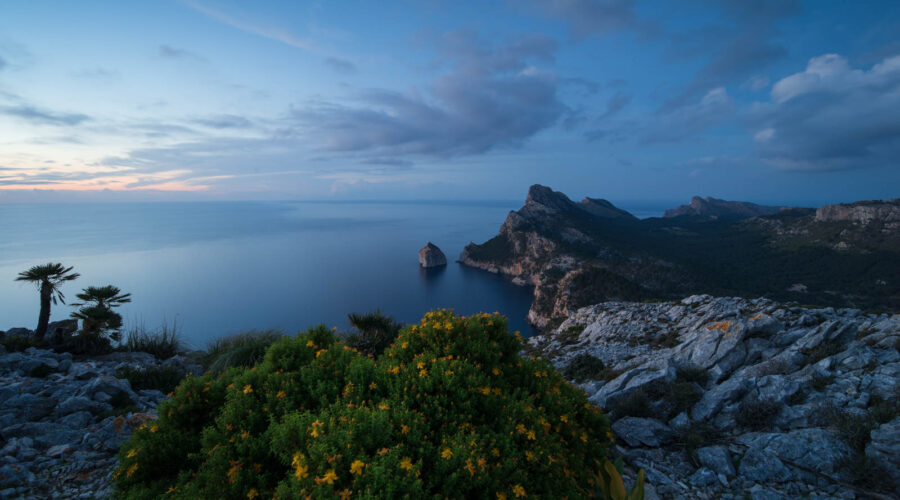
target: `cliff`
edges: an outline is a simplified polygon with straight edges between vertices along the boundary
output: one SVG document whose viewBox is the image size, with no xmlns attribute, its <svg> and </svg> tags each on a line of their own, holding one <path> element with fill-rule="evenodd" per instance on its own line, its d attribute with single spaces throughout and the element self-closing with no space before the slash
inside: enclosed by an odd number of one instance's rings
<svg viewBox="0 0 900 500">
<path fill-rule="evenodd" d="M 776 214 L 787 207 L 779 207 L 759 205 L 750 202 L 728 201 L 709 197 L 703 198 L 695 196 L 688 205 L 684 205 L 665 211 L 663 217 L 696 216 L 723 219 L 737 219 Z"/>
<path fill-rule="evenodd" d="M 532 185 L 523 207 L 509 213 L 497 236 L 481 244 L 469 243 L 459 256 L 460 263 L 506 276 L 516 284 L 534 286 L 534 299 L 527 319 L 538 328 L 549 328 L 577 308 L 606 300 L 672 299 L 695 293 L 724 295 L 757 296 L 815 304 L 900 310 L 900 224 L 894 220 L 896 202 L 854 204 L 852 209 L 811 209 L 763 206 L 750 203 L 695 198 L 692 207 L 668 211 L 669 217 L 640 220 L 605 200 L 587 198 L 579 204 L 546 186 Z"/>
<path fill-rule="evenodd" d="M 877 223 L 883 224 L 893 229 L 900 228 L 900 198 L 886 201 L 866 201 L 847 204 L 825 205 L 816 210 L 815 221 L 820 222 L 851 222 L 866 225 Z"/>
<path fill-rule="evenodd" d="M 589 395 L 589 400 L 609 412 L 618 449 L 631 467 L 646 469 L 650 488 L 661 498 L 739 498 L 751 490 L 753 498 L 889 498 L 900 484 L 895 472 L 900 466 L 900 315 L 866 314 L 854 309 L 809 308 L 762 299 L 719 298 L 703 295 L 677 301 L 654 303 L 605 302 L 573 311 L 557 329 L 528 340 L 528 347 L 544 356 Z"/>
</svg>

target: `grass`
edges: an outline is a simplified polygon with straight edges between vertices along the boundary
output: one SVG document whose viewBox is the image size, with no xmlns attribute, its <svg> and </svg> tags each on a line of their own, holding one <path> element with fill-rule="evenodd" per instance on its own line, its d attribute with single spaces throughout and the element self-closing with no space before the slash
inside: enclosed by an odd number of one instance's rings
<svg viewBox="0 0 900 500">
<path fill-rule="evenodd" d="M 252 330 L 230 335 L 211 342 L 201 360 L 202 364 L 212 372 L 221 372 L 232 367 L 251 367 L 262 361 L 266 350 L 269 346 L 285 335 L 279 330 L 270 329 L 268 330 Z"/>
<path fill-rule="evenodd" d="M 709 378 L 708 370 L 695 365 L 682 365 L 677 368 L 676 373 L 676 382 L 693 382 L 703 386 L 708 382 Z"/>
<path fill-rule="evenodd" d="M 132 389 L 136 391 L 147 389 L 157 390 L 164 393 L 169 393 L 173 391 L 178 384 L 184 377 L 184 373 L 176 368 L 172 367 L 148 367 L 137 369 L 127 366 L 116 371 L 116 377 L 127 379 L 130 384 Z"/>
<path fill-rule="evenodd" d="M 184 344 L 181 338 L 180 328 L 176 320 L 169 326 L 168 322 L 164 322 L 162 326 L 155 330 L 148 330 L 143 324 L 134 327 L 128 331 L 124 342 L 120 345 L 119 349 L 128 352 L 146 352 L 161 360 L 170 358 L 184 351 Z"/>
<path fill-rule="evenodd" d="M 596 380 L 598 376 L 606 367 L 604 363 L 600 359 L 588 354 L 580 354 L 571 359 L 561 373 L 568 380 L 573 380 L 578 383 L 588 380 Z"/>
<path fill-rule="evenodd" d="M 721 438 L 722 433 L 711 424 L 707 423 L 697 422 L 684 429 L 679 436 L 678 441 L 691 456 L 698 449 L 709 445 Z"/>
<path fill-rule="evenodd" d="M 740 427 L 755 431 L 760 431 L 771 427 L 775 419 L 782 409 L 783 404 L 773 400 L 753 398 L 748 398 L 741 402 L 735 415 L 736 422 Z"/>
</svg>

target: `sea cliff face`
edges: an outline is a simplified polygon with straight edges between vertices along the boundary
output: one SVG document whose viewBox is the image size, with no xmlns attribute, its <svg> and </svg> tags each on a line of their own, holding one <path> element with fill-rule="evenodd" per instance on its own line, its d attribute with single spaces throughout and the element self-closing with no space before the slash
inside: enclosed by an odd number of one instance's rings
<svg viewBox="0 0 900 500">
<path fill-rule="evenodd" d="M 583 388 L 591 401 L 610 413 L 619 451 L 634 468 L 644 468 L 655 492 L 662 498 L 739 498 L 751 491 L 753 498 L 856 498 L 873 489 L 893 491 L 900 466 L 900 315 L 866 314 L 854 309 L 808 308 L 761 299 L 719 298 L 700 294 L 677 301 L 653 303 L 605 302 L 576 310 L 554 331 L 529 339 L 528 347 L 544 356 Z"/>
<path fill-rule="evenodd" d="M 639 220 L 605 200 L 589 198 L 577 203 L 545 186 L 531 186 L 523 208 L 509 213 L 497 236 L 481 244 L 469 243 L 459 256 L 459 263 L 503 275 L 518 284 L 534 287 L 534 299 L 527 319 L 540 329 L 554 326 L 577 308 L 607 300 L 673 299 L 694 293 L 758 296 L 816 304 L 900 310 L 900 222 L 896 222 L 895 202 L 863 202 L 837 208 L 812 209 L 762 206 L 751 203 L 695 198 L 690 205 L 669 211 L 666 218 Z"/>
</svg>

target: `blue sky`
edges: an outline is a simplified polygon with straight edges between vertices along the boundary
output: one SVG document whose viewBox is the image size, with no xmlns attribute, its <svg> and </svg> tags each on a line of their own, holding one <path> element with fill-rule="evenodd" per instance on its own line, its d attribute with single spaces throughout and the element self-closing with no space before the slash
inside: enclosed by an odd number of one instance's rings
<svg viewBox="0 0 900 500">
<path fill-rule="evenodd" d="M 254 199 L 520 199 L 529 185 L 537 182 L 578 197 L 587 195 L 615 200 L 686 200 L 694 194 L 771 203 L 816 204 L 900 196 L 900 2 L 772 1 L 724 1 L 552 0 L 349 2 L 162 0 L 151 2 L 42 2 L 7 0 L 0 7 L 0 202 L 87 200 Z"/>
</svg>

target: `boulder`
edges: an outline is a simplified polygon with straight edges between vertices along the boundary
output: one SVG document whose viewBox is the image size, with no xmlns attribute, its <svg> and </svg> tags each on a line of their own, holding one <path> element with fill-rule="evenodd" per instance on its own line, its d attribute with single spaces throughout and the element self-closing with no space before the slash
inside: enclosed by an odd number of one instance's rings
<svg viewBox="0 0 900 500">
<path fill-rule="evenodd" d="M 728 451 L 724 446 L 718 445 L 700 448 L 696 450 L 697 460 L 704 466 L 715 472 L 729 477 L 735 475 L 735 470 Z"/>
<path fill-rule="evenodd" d="M 424 268 L 428 268 L 444 266 L 447 264 L 446 257 L 439 247 L 430 242 L 418 252 L 418 257 L 420 265 Z"/>
<path fill-rule="evenodd" d="M 868 457 L 876 460 L 891 470 L 900 470 L 900 416 L 891 421 L 870 432 L 871 440 L 866 447 L 865 452 Z"/>
<path fill-rule="evenodd" d="M 668 426 L 658 420 L 649 418 L 629 417 L 625 417 L 612 424 L 612 429 L 615 434 L 625 441 L 631 447 L 643 446 L 656 447 L 671 441 L 674 437 L 674 434 Z"/>
</svg>

